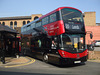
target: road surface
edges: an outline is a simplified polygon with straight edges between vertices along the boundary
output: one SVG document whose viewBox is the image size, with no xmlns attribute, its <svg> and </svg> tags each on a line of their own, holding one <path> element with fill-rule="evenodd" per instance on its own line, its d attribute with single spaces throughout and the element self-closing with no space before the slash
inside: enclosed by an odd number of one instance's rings
<svg viewBox="0 0 100 75">
<path fill-rule="evenodd" d="M 31 64 L 23 66 L 17 67 L 8 68 L 0 67 L 0 75 L 100 75 L 100 63 L 93 62 L 87 61 L 86 64 L 83 64 L 79 65 L 81 64 L 73 65 L 65 66 L 61 67 L 54 65 L 43 62 L 39 60 L 35 59 L 35 62 Z"/>
</svg>

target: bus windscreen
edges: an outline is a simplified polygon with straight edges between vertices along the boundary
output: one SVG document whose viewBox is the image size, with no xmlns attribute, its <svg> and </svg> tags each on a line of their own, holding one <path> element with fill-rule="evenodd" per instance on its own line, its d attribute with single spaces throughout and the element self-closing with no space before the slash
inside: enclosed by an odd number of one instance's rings
<svg viewBox="0 0 100 75">
<path fill-rule="evenodd" d="M 84 22 L 82 13 L 80 11 L 73 9 L 71 9 L 65 8 L 61 10 L 62 14 L 62 18 L 65 26 L 66 31 L 70 31 L 70 32 L 74 30 L 75 32 L 75 30 L 84 31 L 85 30 L 84 27 Z"/>
</svg>

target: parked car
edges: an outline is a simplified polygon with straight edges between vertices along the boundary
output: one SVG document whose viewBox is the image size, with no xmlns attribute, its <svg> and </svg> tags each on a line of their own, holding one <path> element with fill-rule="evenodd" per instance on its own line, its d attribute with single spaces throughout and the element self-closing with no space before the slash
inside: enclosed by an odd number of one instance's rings
<svg viewBox="0 0 100 75">
<path fill-rule="evenodd" d="M 100 46 L 100 40 L 94 40 L 92 43 L 95 47 Z"/>
</svg>

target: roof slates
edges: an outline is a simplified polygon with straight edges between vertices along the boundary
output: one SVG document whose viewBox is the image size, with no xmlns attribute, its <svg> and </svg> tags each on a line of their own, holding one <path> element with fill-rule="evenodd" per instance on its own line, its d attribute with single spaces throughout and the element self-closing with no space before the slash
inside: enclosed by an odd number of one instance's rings
<svg viewBox="0 0 100 75">
<path fill-rule="evenodd" d="M 0 25 L 0 32 L 7 32 L 17 34 L 17 31 L 9 27 L 4 25 Z"/>
</svg>

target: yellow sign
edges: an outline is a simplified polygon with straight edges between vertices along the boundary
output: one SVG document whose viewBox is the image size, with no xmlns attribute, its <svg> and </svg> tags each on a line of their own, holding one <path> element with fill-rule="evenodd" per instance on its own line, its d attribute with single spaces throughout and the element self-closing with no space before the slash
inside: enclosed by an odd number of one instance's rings
<svg viewBox="0 0 100 75">
<path fill-rule="evenodd" d="M 76 43 L 74 43 L 74 48 L 77 48 L 78 46 L 78 44 Z"/>
<path fill-rule="evenodd" d="M 72 42 L 66 42 L 66 45 L 72 45 Z"/>
</svg>

